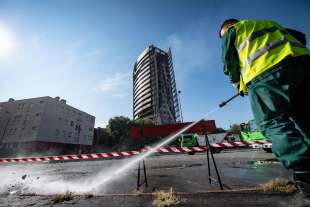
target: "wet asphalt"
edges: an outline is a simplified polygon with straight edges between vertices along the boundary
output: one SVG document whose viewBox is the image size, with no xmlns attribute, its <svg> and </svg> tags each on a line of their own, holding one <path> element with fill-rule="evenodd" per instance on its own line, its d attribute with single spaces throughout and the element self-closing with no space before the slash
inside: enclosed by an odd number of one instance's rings
<svg viewBox="0 0 310 207">
<path fill-rule="evenodd" d="M 275 159 L 271 153 L 267 153 L 261 150 L 236 150 L 232 151 L 224 151 L 214 155 L 224 192 L 221 192 L 219 181 L 212 160 L 210 160 L 210 170 L 211 176 L 209 180 L 208 165 L 206 154 L 202 153 L 191 155 L 186 154 L 162 155 L 155 155 L 145 160 L 145 165 L 147 182 L 147 186 L 143 184 L 139 188 L 140 192 L 151 193 L 160 190 L 169 190 L 171 187 L 176 192 L 180 193 L 184 201 L 178 205 L 183 206 L 269 206 L 270 203 L 274 206 L 302 206 L 298 204 L 299 199 L 298 194 L 293 195 L 285 194 L 258 192 L 252 192 L 253 188 L 258 187 L 259 185 L 275 178 L 281 178 L 292 179 L 292 172 L 284 169 Z M 51 200 L 51 195 L 41 195 L 40 191 L 32 192 L 25 184 L 28 182 L 35 182 L 47 176 L 57 180 L 73 181 L 86 179 L 107 171 L 117 168 L 128 161 L 127 159 L 116 159 L 112 160 L 102 160 L 71 162 L 14 164 L 4 164 L 0 165 L 0 206 L 152 206 L 153 196 L 149 194 L 137 196 L 131 196 L 137 189 L 138 166 L 135 166 L 119 178 L 114 180 L 107 185 L 98 187 L 95 192 L 93 198 L 87 198 L 82 195 L 75 195 L 71 201 L 55 204 Z M 143 163 L 141 163 L 140 176 L 140 184 L 144 181 Z M 42 185 L 42 192 L 46 193 Z M 252 190 L 247 193 L 247 189 Z"/>
</svg>

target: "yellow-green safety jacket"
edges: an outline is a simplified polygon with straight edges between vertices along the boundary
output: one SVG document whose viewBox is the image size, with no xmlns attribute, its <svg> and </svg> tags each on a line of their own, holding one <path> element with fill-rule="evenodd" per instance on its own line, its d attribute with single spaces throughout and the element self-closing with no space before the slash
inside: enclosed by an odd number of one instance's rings
<svg viewBox="0 0 310 207">
<path fill-rule="evenodd" d="M 291 35 L 282 27 L 278 24 L 272 21 L 266 20 L 242 20 L 235 24 L 236 34 L 235 46 L 237 50 L 239 58 L 240 74 L 241 74 L 240 81 L 240 91 L 246 92 L 246 86 L 251 80 L 278 63 L 286 57 L 290 56 L 294 57 L 307 54 L 310 55 L 310 50 L 309 50 Z"/>
</svg>

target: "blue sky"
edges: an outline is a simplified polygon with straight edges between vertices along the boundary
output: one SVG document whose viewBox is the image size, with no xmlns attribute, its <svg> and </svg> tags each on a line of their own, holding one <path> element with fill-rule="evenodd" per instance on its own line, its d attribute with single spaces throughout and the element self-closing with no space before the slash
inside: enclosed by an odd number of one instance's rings
<svg viewBox="0 0 310 207">
<path fill-rule="evenodd" d="M 135 59 L 150 43 L 166 50 L 171 46 L 174 60 L 177 88 L 182 91 L 182 105 L 184 120 L 191 121 L 202 118 L 215 119 L 218 126 L 227 128 L 230 123 L 238 123 L 246 121 L 252 118 L 248 98 L 238 98 L 226 107 L 205 118 L 205 114 L 223 100 L 233 95 L 235 91 L 222 71 L 221 54 L 221 43 L 218 37 L 218 28 L 225 19 L 232 17 L 240 19 L 272 19 L 287 27 L 293 28 L 304 32 L 310 38 L 310 1 L 273 1 L 269 0 L 251 1 L 218 1 L 214 0 L 196 1 L 175 0 L 139 1 L 134 0 L 128 1 L 109 0 L 95 1 L 79 1 L 75 0 L 57 1 L 15 1 L 11 0 L 7 1 L 0 0 L 0 57 L 0 101 L 5 101 L 9 98 L 21 99 L 48 95 L 53 97 L 58 96 L 67 99 L 68 104 L 96 116 L 96 126 L 104 127 L 110 117 L 121 115 L 132 117 L 132 70 Z"/>
</svg>

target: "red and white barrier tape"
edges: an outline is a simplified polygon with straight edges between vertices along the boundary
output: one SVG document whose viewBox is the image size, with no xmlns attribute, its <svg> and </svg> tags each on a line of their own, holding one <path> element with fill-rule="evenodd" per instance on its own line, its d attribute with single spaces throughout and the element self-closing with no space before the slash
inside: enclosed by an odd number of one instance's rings
<svg viewBox="0 0 310 207">
<path fill-rule="evenodd" d="M 128 151 L 126 152 L 118 152 L 102 153 L 88 154 L 66 155 L 52 156 L 30 157 L 8 158 L 0 158 L 0 163 L 16 163 L 20 162 L 22 163 L 27 162 L 62 161 L 71 160 L 94 159 L 104 158 L 123 157 L 128 157 L 142 153 L 139 151 Z M 157 153 L 179 153 L 198 152 L 202 152 L 206 151 L 207 147 L 206 146 L 192 147 L 173 147 L 167 146 L 169 147 L 162 147 L 157 149 Z M 239 142 L 224 142 L 220 143 L 210 144 L 210 147 L 215 148 L 227 148 L 242 147 L 246 147 L 255 144 L 263 145 L 261 144 L 271 143 L 267 141 L 243 141 Z M 147 150 L 148 149 L 143 149 L 142 152 Z"/>
</svg>

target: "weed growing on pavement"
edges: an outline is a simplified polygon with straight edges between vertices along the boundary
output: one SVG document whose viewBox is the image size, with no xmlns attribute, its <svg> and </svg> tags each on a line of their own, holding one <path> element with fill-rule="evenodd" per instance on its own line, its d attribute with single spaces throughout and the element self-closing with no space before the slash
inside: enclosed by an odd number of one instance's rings
<svg viewBox="0 0 310 207">
<path fill-rule="evenodd" d="M 294 182 L 285 179 L 281 179 L 277 178 L 275 179 L 270 181 L 266 183 L 260 185 L 261 188 L 265 191 L 281 192 L 286 193 L 293 193 L 297 191 L 297 189 L 294 183 Z"/>
<path fill-rule="evenodd" d="M 155 197 L 153 201 L 152 205 L 156 207 L 166 207 L 175 206 L 181 203 L 181 199 L 175 195 L 175 193 L 171 187 L 170 190 L 168 192 L 164 191 L 158 191 L 154 193 L 154 197 Z"/>
<path fill-rule="evenodd" d="M 135 190 L 132 192 L 134 196 L 140 196 L 144 193 L 143 192 L 139 190 Z"/>
<path fill-rule="evenodd" d="M 73 199 L 73 193 L 68 191 L 67 190 L 64 194 L 60 194 L 54 195 L 51 197 L 51 201 L 53 201 L 53 203 L 58 203 L 66 201 L 69 201 Z"/>
<path fill-rule="evenodd" d="M 27 193 L 23 195 L 30 196 L 37 196 L 37 194 L 35 193 Z"/>
<path fill-rule="evenodd" d="M 94 194 L 90 192 L 86 192 L 85 194 L 84 192 L 84 197 L 88 199 L 94 197 Z"/>
</svg>

